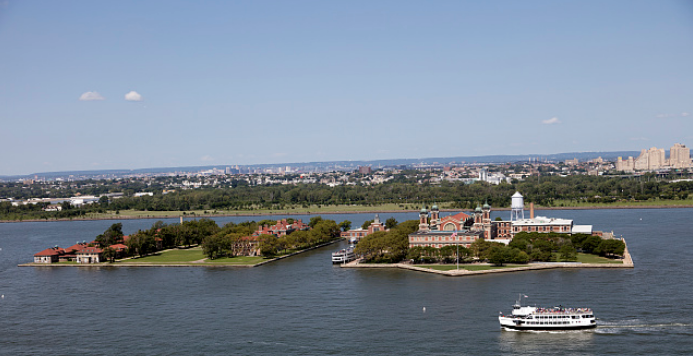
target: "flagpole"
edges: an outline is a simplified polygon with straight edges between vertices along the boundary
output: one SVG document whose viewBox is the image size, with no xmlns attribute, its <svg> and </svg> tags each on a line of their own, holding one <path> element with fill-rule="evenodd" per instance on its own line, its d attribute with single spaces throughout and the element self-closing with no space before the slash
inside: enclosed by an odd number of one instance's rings
<svg viewBox="0 0 693 356">
<path fill-rule="evenodd" d="M 457 232 L 455 228 L 453 235 L 455 239 L 457 252 L 456 255 L 456 269 L 459 270 L 459 242 L 457 238 Z"/>
</svg>

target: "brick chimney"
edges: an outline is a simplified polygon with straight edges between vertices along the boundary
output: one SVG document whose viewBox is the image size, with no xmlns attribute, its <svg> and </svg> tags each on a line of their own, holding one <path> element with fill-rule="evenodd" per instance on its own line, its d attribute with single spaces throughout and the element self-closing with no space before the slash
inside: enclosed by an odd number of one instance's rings
<svg viewBox="0 0 693 356">
<path fill-rule="evenodd" d="M 533 202 L 531 203 L 530 204 L 530 219 L 534 219 L 534 206 Z"/>
</svg>

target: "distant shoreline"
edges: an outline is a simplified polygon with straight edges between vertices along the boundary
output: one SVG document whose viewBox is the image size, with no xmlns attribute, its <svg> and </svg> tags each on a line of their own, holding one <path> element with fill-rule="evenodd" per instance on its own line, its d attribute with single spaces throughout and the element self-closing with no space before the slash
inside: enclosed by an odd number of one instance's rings
<svg viewBox="0 0 693 356">
<path fill-rule="evenodd" d="M 0 223 L 44 222 L 75 221 L 127 220 L 139 220 L 150 219 L 159 220 L 163 219 L 198 218 L 235 217 L 274 216 L 316 215 L 355 214 L 396 213 L 415 213 L 419 210 L 382 210 L 372 209 L 374 210 L 352 211 L 334 211 L 324 212 L 318 211 L 312 212 L 288 212 L 266 213 L 252 213 L 248 212 L 216 214 L 203 214 L 177 215 L 171 216 L 167 215 L 129 216 L 125 215 L 121 216 L 80 218 L 40 219 L 10 220 L 0 220 Z M 656 205 L 648 206 L 644 205 L 642 206 L 615 206 L 611 207 L 605 206 L 560 207 L 547 207 L 535 206 L 535 210 L 610 210 L 633 209 L 672 209 L 693 208 L 693 205 Z M 439 209 L 443 212 L 453 212 L 469 210 L 470 209 Z M 510 208 L 492 208 L 496 211 L 510 211 Z"/>
</svg>

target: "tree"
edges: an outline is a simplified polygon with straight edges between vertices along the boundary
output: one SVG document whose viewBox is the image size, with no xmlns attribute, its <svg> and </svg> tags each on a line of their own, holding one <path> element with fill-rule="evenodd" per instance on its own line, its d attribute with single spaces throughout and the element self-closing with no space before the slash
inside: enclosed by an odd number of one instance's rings
<svg viewBox="0 0 693 356">
<path fill-rule="evenodd" d="M 308 225 L 312 228 L 314 228 L 319 222 L 323 220 L 321 216 L 314 216 L 316 217 L 311 217 Z"/>
<path fill-rule="evenodd" d="M 339 226 L 343 231 L 347 231 L 350 230 L 352 222 L 348 220 L 345 220 L 339 224 Z"/>
<path fill-rule="evenodd" d="M 506 252 L 504 247 L 498 246 L 492 246 L 488 251 L 488 258 L 489 262 L 497 266 L 502 266 L 507 260 Z"/>
<path fill-rule="evenodd" d="M 571 245 L 569 244 L 565 244 L 559 249 L 560 257 L 563 260 L 572 261 L 576 261 L 577 259 L 577 252 L 575 248 Z"/>
<path fill-rule="evenodd" d="M 95 240 L 103 247 L 106 247 L 117 243 L 123 240 L 123 236 L 122 227 L 122 223 L 116 223 L 111 225 L 108 229 L 104 231 L 104 233 L 97 236 Z"/>
<path fill-rule="evenodd" d="M 263 234 L 258 237 L 259 239 L 260 251 L 263 256 L 271 257 L 277 255 L 277 237 L 273 235 L 269 235 Z"/>
<path fill-rule="evenodd" d="M 598 236 L 589 236 L 584 240 L 582 244 L 582 248 L 586 251 L 592 253 L 598 253 L 597 249 L 602 241 L 602 239 Z"/>
<path fill-rule="evenodd" d="M 116 255 L 116 251 L 114 248 L 110 247 L 107 247 L 103 249 L 102 255 L 104 259 L 110 262 L 114 262 L 115 260 Z"/>
<path fill-rule="evenodd" d="M 622 240 L 610 239 L 605 239 L 600 242 L 595 252 L 597 252 L 601 255 L 609 256 L 618 255 L 622 256 L 625 250 L 625 245 Z"/>
<path fill-rule="evenodd" d="M 368 220 L 364 222 L 361 227 L 363 228 L 361 229 L 368 229 L 370 225 L 375 221 L 373 220 Z"/>
<path fill-rule="evenodd" d="M 226 236 L 218 234 L 214 234 L 216 235 L 206 236 L 203 240 L 202 245 L 203 249 L 203 253 L 210 259 L 214 259 L 228 255 L 230 251 L 230 245 L 229 240 Z"/>
<path fill-rule="evenodd" d="M 393 217 L 391 217 L 386 220 L 385 226 L 387 229 L 391 229 L 398 225 L 398 221 Z"/>
<path fill-rule="evenodd" d="M 419 262 L 420 259 L 422 255 L 422 247 L 418 246 L 416 246 L 409 249 L 407 253 L 407 259 L 410 260 L 415 263 Z"/>
</svg>

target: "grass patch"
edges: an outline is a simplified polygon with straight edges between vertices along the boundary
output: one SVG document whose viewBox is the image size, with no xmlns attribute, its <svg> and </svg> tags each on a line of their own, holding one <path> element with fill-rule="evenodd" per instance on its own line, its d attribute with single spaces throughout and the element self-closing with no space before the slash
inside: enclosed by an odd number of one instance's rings
<svg viewBox="0 0 693 356">
<path fill-rule="evenodd" d="M 254 265 L 269 259 L 267 259 L 261 256 L 238 256 L 236 257 L 225 257 L 219 258 L 212 260 L 211 259 L 205 260 L 204 264 L 217 265 L 231 265 L 229 266 L 238 265 Z"/>
<path fill-rule="evenodd" d="M 184 249 L 175 249 L 163 251 L 154 255 L 120 261 L 119 263 L 151 263 L 156 264 L 179 263 L 188 263 L 206 258 L 202 251 L 202 247 L 194 247 L 196 248 Z"/>
<path fill-rule="evenodd" d="M 488 265 L 460 265 L 459 269 L 463 270 L 472 271 L 478 271 L 509 268 L 521 267 L 525 267 L 529 265 L 523 265 L 511 264 L 509 265 L 498 266 Z M 448 271 L 457 269 L 457 265 L 413 265 L 419 267 L 442 271 Z"/>
<path fill-rule="evenodd" d="M 622 264 L 624 260 L 618 259 L 611 259 L 592 254 L 580 253 L 577 254 L 577 260 L 573 261 L 563 260 L 558 257 L 561 256 L 557 253 L 553 253 L 553 256 L 556 262 L 576 262 L 598 264 Z"/>
<path fill-rule="evenodd" d="M 578 258 L 577 262 L 588 263 L 593 263 L 616 264 L 622 264 L 624 260 L 618 259 L 611 259 L 595 255 L 590 254 L 578 253 Z"/>
<path fill-rule="evenodd" d="M 644 201 L 633 201 L 627 200 L 617 201 L 610 203 L 604 203 L 588 202 L 576 200 L 558 199 L 554 200 L 550 207 L 572 207 L 587 208 L 592 207 L 607 208 L 630 207 L 656 207 L 679 206 L 688 206 L 693 205 L 693 199 L 688 199 L 670 200 L 652 199 Z"/>
</svg>

